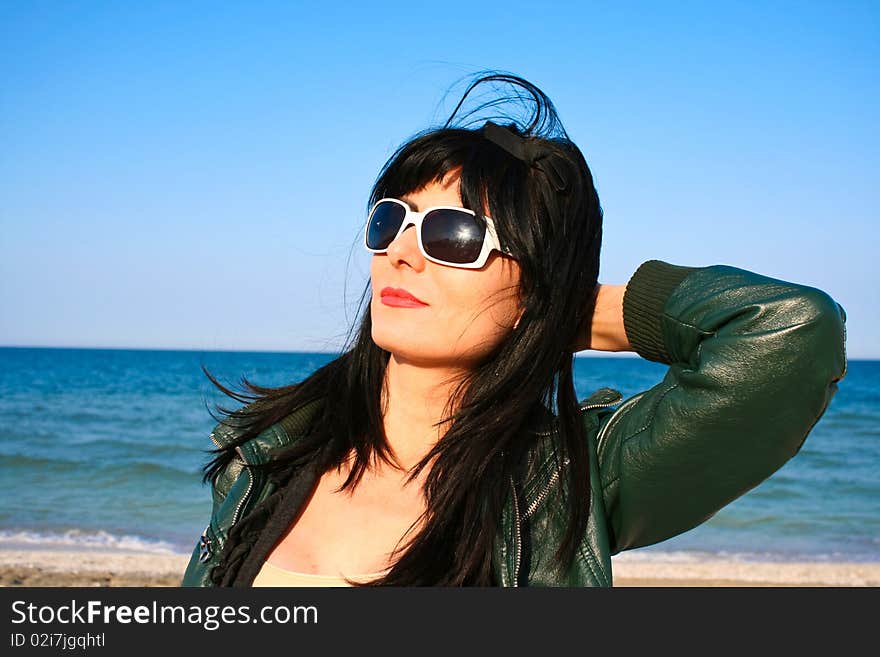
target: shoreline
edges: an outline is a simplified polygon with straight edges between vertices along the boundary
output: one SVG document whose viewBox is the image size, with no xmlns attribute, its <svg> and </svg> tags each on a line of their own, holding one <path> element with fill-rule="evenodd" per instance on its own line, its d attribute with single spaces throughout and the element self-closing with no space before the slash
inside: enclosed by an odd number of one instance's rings
<svg viewBox="0 0 880 657">
<path fill-rule="evenodd" d="M 880 562 L 747 562 L 721 559 L 690 562 L 655 560 L 633 560 L 615 557 L 612 561 L 614 587 L 880 587 Z M 178 587 L 190 555 L 145 553 L 115 551 L 41 549 L 0 549 L 0 587 Z"/>
</svg>

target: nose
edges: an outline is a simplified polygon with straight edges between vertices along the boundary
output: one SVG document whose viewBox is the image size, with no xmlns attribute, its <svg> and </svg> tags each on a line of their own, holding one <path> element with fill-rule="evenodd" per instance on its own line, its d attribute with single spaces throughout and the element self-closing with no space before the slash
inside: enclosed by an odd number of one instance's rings
<svg viewBox="0 0 880 657">
<path fill-rule="evenodd" d="M 398 267 L 406 265 L 417 271 L 421 271 L 425 268 L 426 260 L 419 249 L 415 227 L 412 223 L 404 229 L 402 233 L 395 238 L 387 248 L 387 254 L 393 266 Z"/>
</svg>

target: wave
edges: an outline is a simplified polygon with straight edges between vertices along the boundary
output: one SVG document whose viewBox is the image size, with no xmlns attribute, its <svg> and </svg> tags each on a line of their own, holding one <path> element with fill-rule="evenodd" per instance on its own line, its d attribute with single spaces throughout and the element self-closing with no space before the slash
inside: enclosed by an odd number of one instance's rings
<svg viewBox="0 0 880 657">
<path fill-rule="evenodd" d="M 91 531 L 72 529 L 67 531 L 42 533 L 38 532 L 0 530 L 0 549 L 30 549 L 39 548 L 60 549 L 69 548 L 95 550 L 108 550 L 170 555 L 177 555 L 182 553 L 180 549 L 168 541 L 148 539 L 133 535 L 115 535 L 103 530 Z"/>
<path fill-rule="evenodd" d="M 134 461 L 121 458 L 109 461 L 105 458 L 93 457 L 87 454 L 83 454 L 78 458 L 51 458 L 22 454 L 0 454 L 0 460 L 5 471 L 15 470 L 22 471 L 44 472 L 48 469 L 60 471 L 81 471 L 85 465 L 93 469 L 93 473 L 105 472 L 116 473 L 129 477 L 141 475 L 163 475 L 169 477 L 183 478 L 187 480 L 201 473 L 198 466 L 192 467 L 179 466 L 165 462 L 161 463 L 140 460 Z"/>
</svg>

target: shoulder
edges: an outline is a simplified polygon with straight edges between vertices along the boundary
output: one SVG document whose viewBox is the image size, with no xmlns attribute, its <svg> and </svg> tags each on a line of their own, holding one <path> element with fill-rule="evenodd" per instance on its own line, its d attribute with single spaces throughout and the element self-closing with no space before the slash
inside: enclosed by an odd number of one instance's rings
<svg viewBox="0 0 880 657">
<path fill-rule="evenodd" d="M 598 423 L 603 416 L 611 413 L 614 409 L 623 399 L 623 393 L 611 387 L 601 387 L 579 401 L 579 413 L 585 422 Z M 557 434 L 559 417 L 543 404 L 536 404 L 536 408 L 531 414 L 525 425 L 526 432 L 540 436 L 551 436 Z"/>
<path fill-rule="evenodd" d="M 323 398 L 299 404 L 287 411 L 278 412 L 264 405 L 248 404 L 217 424 L 212 431 L 210 437 L 217 447 L 227 449 L 234 449 L 242 459 L 248 462 L 269 460 L 273 451 L 291 444 L 308 432 L 313 424 L 319 418 L 324 402 Z M 260 423 L 258 417 L 260 412 L 267 412 L 281 417 L 242 442 L 243 437 L 254 423 L 254 418 Z"/>
<path fill-rule="evenodd" d="M 248 432 L 248 425 L 242 421 L 245 414 L 259 409 L 253 404 L 248 404 L 238 411 L 239 415 L 226 418 L 216 424 L 210 434 L 211 441 L 219 448 L 229 452 L 228 462 L 218 473 L 213 482 L 216 495 L 223 497 L 239 477 L 246 466 L 264 464 L 272 460 L 277 451 L 293 444 L 306 433 L 318 415 L 319 403 L 314 401 L 297 407 L 254 435 L 242 440 Z"/>
<path fill-rule="evenodd" d="M 557 457 L 560 448 L 559 441 L 559 417 L 544 405 L 540 403 L 530 416 L 525 426 L 525 431 L 538 439 L 532 442 L 530 461 Z M 578 404 L 578 412 L 590 442 L 592 442 L 600 427 L 607 417 L 615 412 L 618 405 L 623 399 L 623 394 L 614 388 L 602 387 L 581 399 Z"/>
<path fill-rule="evenodd" d="M 623 394 L 619 391 L 613 388 L 607 387 L 602 387 L 580 401 L 579 406 L 581 414 L 585 415 L 589 414 L 596 415 L 598 411 L 605 410 L 618 404 L 623 400 Z"/>
</svg>

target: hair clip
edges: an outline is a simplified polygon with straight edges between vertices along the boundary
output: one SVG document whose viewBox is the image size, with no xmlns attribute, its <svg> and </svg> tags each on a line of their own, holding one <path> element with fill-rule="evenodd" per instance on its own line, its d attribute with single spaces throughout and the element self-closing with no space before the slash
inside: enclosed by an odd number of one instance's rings
<svg viewBox="0 0 880 657">
<path fill-rule="evenodd" d="M 482 134 L 487 139 L 530 166 L 543 172 L 558 193 L 568 190 L 568 184 L 564 163 L 560 162 L 560 157 L 538 141 L 522 137 L 506 127 L 487 121 L 481 130 Z"/>
</svg>

